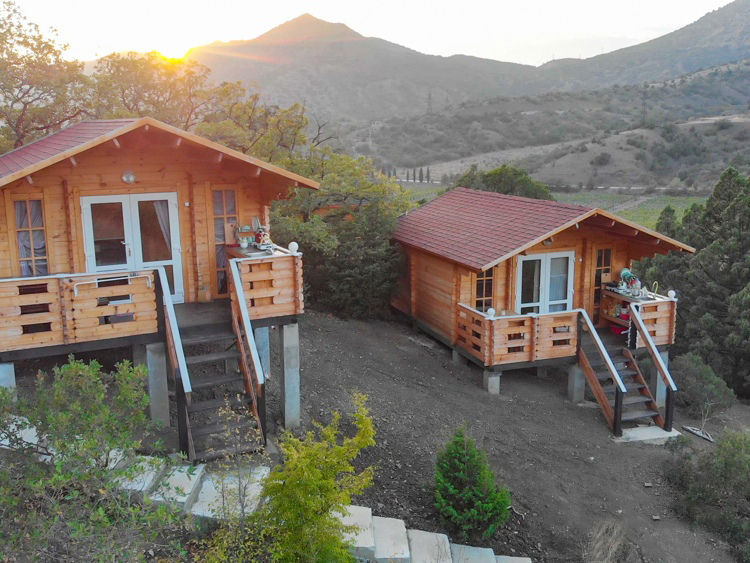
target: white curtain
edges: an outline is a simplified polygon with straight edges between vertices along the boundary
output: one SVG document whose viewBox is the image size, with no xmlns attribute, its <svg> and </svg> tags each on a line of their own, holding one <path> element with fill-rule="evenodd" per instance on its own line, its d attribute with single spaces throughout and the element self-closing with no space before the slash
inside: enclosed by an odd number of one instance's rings
<svg viewBox="0 0 750 563">
<path fill-rule="evenodd" d="M 171 237 L 169 217 L 169 202 L 166 200 L 155 200 L 153 203 L 161 231 L 171 255 Z"/>
<path fill-rule="evenodd" d="M 32 262 L 26 259 L 36 256 L 46 256 L 46 250 L 44 230 L 34 231 L 33 238 L 29 230 L 17 231 L 18 254 L 21 261 L 21 275 L 24 277 L 36 275 L 44 275 L 48 273 L 46 260 L 37 261 L 36 273 L 32 268 Z M 25 229 L 34 228 L 43 229 L 43 221 L 42 204 L 40 200 L 28 200 L 28 208 L 26 201 L 16 201 L 14 208 L 17 229 Z M 31 224 L 29 224 L 29 215 L 31 219 Z"/>
<path fill-rule="evenodd" d="M 568 274 L 569 258 L 565 257 L 559 258 L 552 258 L 550 262 L 550 288 L 549 301 L 557 301 L 567 299 L 568 287 Z"/>
</svg>

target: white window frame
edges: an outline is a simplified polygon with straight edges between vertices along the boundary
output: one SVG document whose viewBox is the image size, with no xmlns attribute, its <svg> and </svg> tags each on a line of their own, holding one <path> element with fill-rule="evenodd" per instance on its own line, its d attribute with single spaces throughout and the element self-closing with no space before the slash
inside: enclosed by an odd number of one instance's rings
<svg viewBox="0 0 750 563">
<path fill-rule="evenodd" d="M 539 314 L 550 313 L 549 306 L 560 305 L 565 305 L 565 311 L 572 310 L 575 289 L 575 251 L 561 251 L 549 253 L 536 253 L 518 256 L 517 262 L 516 289 L 516 312 L 520 314 L 522 308 L 539 306 Z M 565 299 L 549 301 L 550 274 L 550 264 L 552 259 L 568 257 L 568 291 Z M 539 302 L 521 303 L 523 263 L 531 260 L 540 260 L 540 281 Z"/>
</svg>

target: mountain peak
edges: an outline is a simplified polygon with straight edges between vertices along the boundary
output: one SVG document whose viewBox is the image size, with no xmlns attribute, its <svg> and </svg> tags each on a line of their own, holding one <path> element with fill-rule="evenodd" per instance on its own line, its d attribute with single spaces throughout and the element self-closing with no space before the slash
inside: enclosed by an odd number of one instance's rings
<svg viewBox="0 0 750 563">
<path fill-rule="evenodd" d="M 300 43 L 309 41 L 318 42 L 333 42 L 359 39 L 363 39 L 361 35 L 342 23 L 332 23 L 317 18 L 306 12 L 298 17 L 284 23 L 257 37 L 253 42 L 265 44 Z"/>
</svg>

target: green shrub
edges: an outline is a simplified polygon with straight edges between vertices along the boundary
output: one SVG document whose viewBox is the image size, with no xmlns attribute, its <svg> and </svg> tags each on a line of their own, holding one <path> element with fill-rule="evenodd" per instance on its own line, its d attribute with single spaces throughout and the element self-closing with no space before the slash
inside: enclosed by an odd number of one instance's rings
<svg viewBox="0 0 750 563">
<path fill-rule="evenodd" d="M 140 445 L 148 426 L 145 410 L 149 401 L 144 389 L 146 375 L 144 367 L 133 368 L 128 362 L 119 363 L 114 374 L 102 373 L 98 362 L 85 364 L 71 357 L 66 365 L 55 369 L 51 384 L 40 373 L 34 400 L 13 402 L 11 393 L 0 389 L 0 438 L 8 441 L 12 449 L 0 452 L 0 554 L 19 560 L 128 560 L 141 558 L 148 549 L 171 558 L 180 553 L 177 537 L 183 531 L 180 518 L 175 510 L 166 506 L 154 506 L 120 489 L 116 480 L 133 476 L 134 469 L 107 469 L 112 463 L 112 452 L 117 450 L 127 455 Z M 30 432 L 33 427 L 43 438 L 38 445 L 24 439 L 19 430 Z M 34 454 L 45 456 L 48 462 L 39 461 Z"/>
<path fill-rule="evenodd" d="M 729 408 L 735 403 L 735 396 L 724 380 L 717 376 L 709 365 L 705 364 L 699 356 L 691 352 L 674 359 L 670 367 L 670 372 L 674 377 L 678 390 L 675 396 L 676 406 L 681 409 L 689 416 L 706 420 L 711 416 Z"/>
<path fill-rule="evenodd" d="M 461 427 L 456 432 L 451 441 L 438 453 L 435 478 L 435 507 L 440 517 L 462 541 L 481 539 L 489 539 L 507 519 L 511 501 L 508 490 L 495 485 L 494 475 L 487 462 L 485 453 L 477 448 L 473 440 L 465 435 L 465 428 Z"/>
<path fill-rule="evenodd" d="M 718 441 L 716 448 L 697 454 L 690 446 L 689 440 L 683 439 L 667 444 L 674 455 L 667 465 L 666 476 L 676 490 L 675 508 L 678 514 L 690 521 L 700 524 L 724 536 L 731 545 L 741 563 L 750 563 L 750 468 L 750 432 L 737 432 L 725 431 Z"/>
<path fill-rule="evenodd" d="M 286 432 L 279 443 L 284 456 L 284 464 L 275 467 L 265 481 L 263 491 L 266 501 L 260 509 L 243 522 L 233 521 L 219 529 L 204 545 L 199 560 L 209 563 L 228 561 L 260 561 L 327 562 L 353 561 L 344 538 L 344 533 L 354 531 L 353 527 L 344 526 L 336 515 L 351 503 L 351 495 L 362 493 L 372 482 L 374 467 L 369 467 L 357 473 L 351 463 L 363 448 L 374 445 L 375 430 L 367 409 L 364 395 L 354 394 L 355 411 L 353 418 L 357 433 L 350 437 L 341 438 L 339 413 L 334 412 L 332 422 L 325 426 L 315 423 L 317 432 L 308 432 L 302 439 Z"/>
</svg>

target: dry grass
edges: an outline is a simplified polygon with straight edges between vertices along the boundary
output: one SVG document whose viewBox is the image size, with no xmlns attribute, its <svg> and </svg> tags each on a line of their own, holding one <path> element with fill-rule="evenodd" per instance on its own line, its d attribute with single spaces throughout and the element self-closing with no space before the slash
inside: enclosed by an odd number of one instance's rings
<svg viewBox="0 0 750 563">
<path fill-rule="evenodd" d="M 583 559 L 585 563 L 619 563 L 624 560 L 626 553 L 626 540 L 624 527 L 622 523 L 609 519 L 601 522 L 594 526 L 590 534 L 587 542 L 583 550 Z"/>
</svg>

